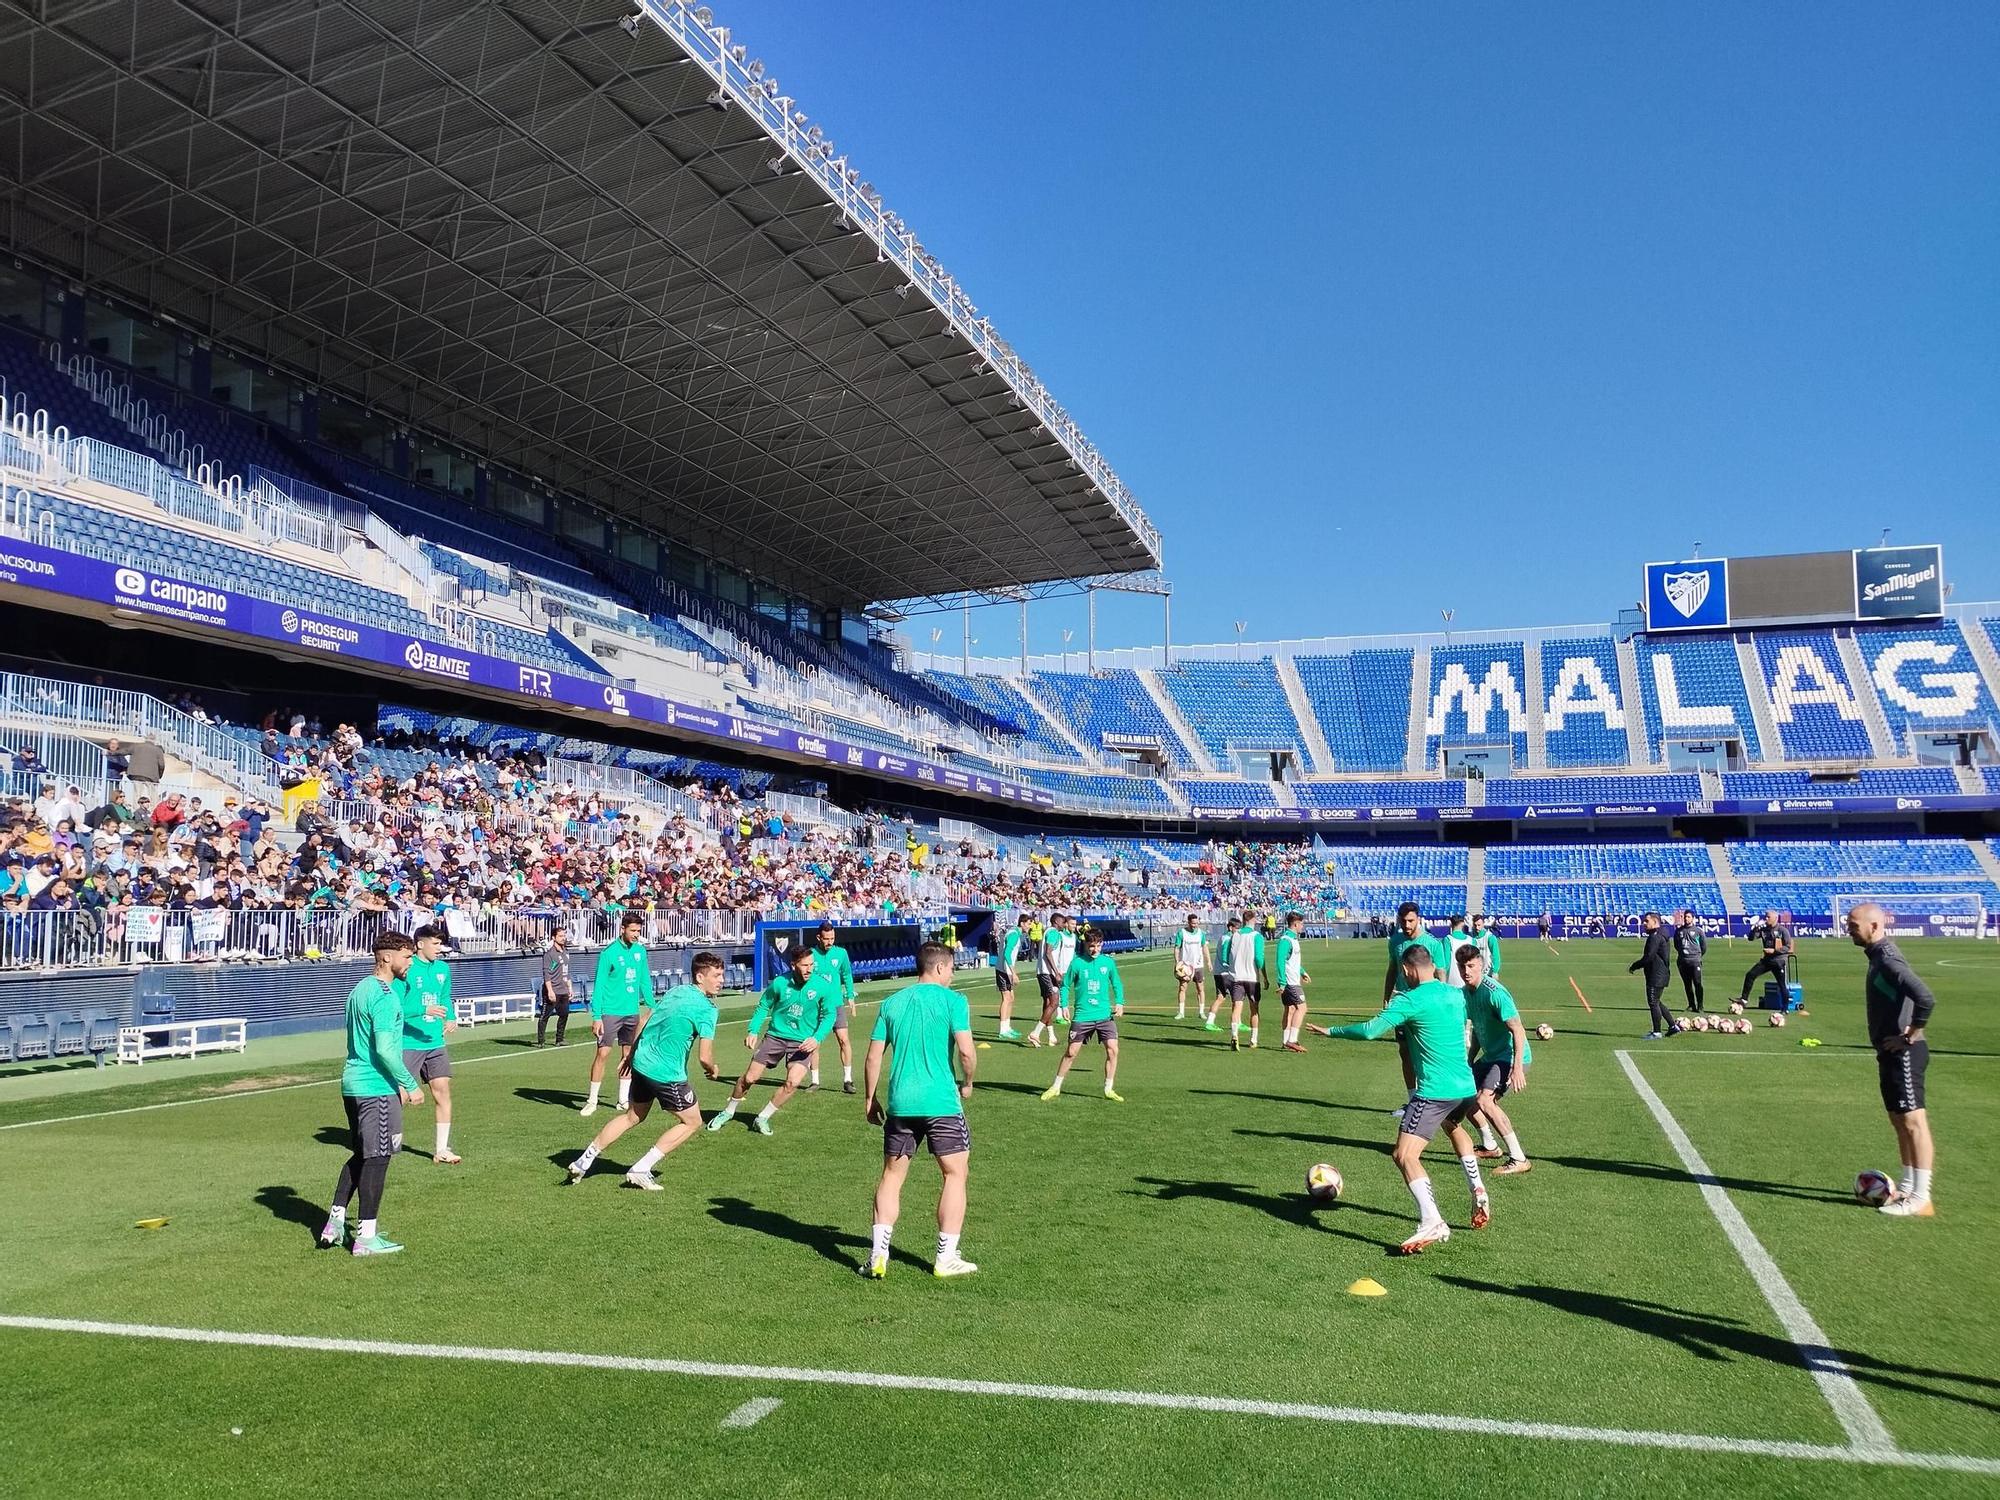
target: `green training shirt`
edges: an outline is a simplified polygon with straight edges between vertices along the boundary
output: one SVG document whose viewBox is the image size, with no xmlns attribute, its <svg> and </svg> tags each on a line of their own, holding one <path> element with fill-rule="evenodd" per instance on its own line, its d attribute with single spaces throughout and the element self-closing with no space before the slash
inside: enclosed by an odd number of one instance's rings
<svg viewBox="0 0 2000 1500">
<path fill-rule="evenodd" d="M 1404 1026 L 1415 1071 L 1414 1096 L 1425 1099 L 1454 1100 L 1473 1097 L 1475 1090 L 1465 1042 L 1466 1006 L 1462 990 L 1434 979 L 1394 997 L 1377 1015 L 1365 1021 L 1332 1029 L 1330 1036 L 1371 1041 Z"/>
<path fill-rule="evenodd" d="M 603 950 L 598 961 L 590 1001 L 592 1018 L 620 1018 L 635 1015 L 652 1000 L 651 979 L 646 947 L 641 943 L 628 944 L 620 938 Z"/>
<path fill-rule="evenodd" d="M 1509 991 L 1490 977 L 1476 987 L 1465 987 L 1467 1015 L 1473 1026 L 1481 1059 L 1502 1062 L 1511 1061 L 1514 1049 L 1513 1036 L 1507 1022 L 1519 1019 L 1518 1008 Z M 1532 1059 L 1532 1047 L 1524 1045 L 1520 1066 L 1527 1067 Z"/>
<path fill-rule="evenodd" d="M 843 946 L 836 944 L 824 950 L 814 947 L 816 956 L 815 977 L 825 975 L 828 979 L 838 981 L 837 995 L 849 1001 L 854 998 L 855 990 L 852 966 L 848 952 Z"/>
<path fill-rule="evenodd" d="M 1010 971 L 1014 971 L 1025 937 L 1024 930 L 1018 927 L 1008 933 L 1002 945 L 1001 956 L 1001 965 Z"/>
<path fill-rule="evenodd" d="M 1406 992 L 1410 987 L 1401 967 L 1402 955 L 1409 947 L 1419 945 L 1429 950 L 1438 973 L 1449 973 L 1449 968 L 1442 941 L 1427 932 L 1421 932 L 1414 938 L 1406 938 L 1400 931 L 1389 935 L 1390 970 L 1394 976 L 1394 990 L 1399 994 Z"/>
<path fill-rule="evenodd" d="M 380 981 L 371 974 L 354 987 L 346 1002 L 346 1059 L 341 1078 L 341 1091 L 345 1097 L 366 1098 L 394 1095 L 401 1089 L 415 1089 L 416 1082 L 403 1063 L 404 1003 L 401 984 Z"/>
<path fill-rule="evenodd" d="M 897 990 L 883 1001 L 872 1035 L 874 1041 L 886 1043 L 890 1049 L 886 1113 L 892 1116 L 930 1119 L 964 1113 L 954 1068 L 955 1034 L 970 1032 L 969 1003 L 963 994 L 939 984 L 922 982 Z"/>
<path fill-rule="evenodd" d="M 633 1052 L 633 1070 L 659 1083 L 680 1083 L 688 1081 L 688 1052 L 696 1038 L 713 1038 L 719 1014 L 713 1001 L 695 984 L 682 984 L 671 989 L 652 1010 Z"/>
<path fill-rule="evenodd" d="M 450 969 L 442 957 L 429 961 L 419 958 L 411 963 L 405 982 L 403 1047 L 413 1050 L 429 1050 L 444 1046 L 444 1023 L 453 1017 Z M 432 1005 L 441 1007 L 445 1015 L 434 1019 L 426 1016 L 426 1008 Z"/>
<path fill-rule="evenodd" d="M 1297 936 L 1288 930 L 1279 935 L 1276 960 L 1277 982 L 1280 986 L 1296 986 L 1301 984 L 1303 975 L 1302 962 L 1302 946 Z"/>
<path fill-rule="evenodd" d="M 1072 1024 L 1088 1024 L 1112 1019 L 1113 1006 L 1123 1006 L 1124 1000 L 1122 981 L 1115 962 L 1110 955 L 1101 952 L 1096 959 L 1077 958 L 1071 965 L 1065 979 L 1063 993 L 1064 1007 L 1072 1010 Z"/>
<path fill-rule="evenodd" d="M 748 1026 L 749 1035 L 757 1036 L 768 1035 L 794 1042 L 808 1040 L 822 1041 L 832 1030 L 839 1003 L 833 992 L 816 974 L 802 984 L 788 971 L 775 977 L 761 994 Z"/>
</svg>

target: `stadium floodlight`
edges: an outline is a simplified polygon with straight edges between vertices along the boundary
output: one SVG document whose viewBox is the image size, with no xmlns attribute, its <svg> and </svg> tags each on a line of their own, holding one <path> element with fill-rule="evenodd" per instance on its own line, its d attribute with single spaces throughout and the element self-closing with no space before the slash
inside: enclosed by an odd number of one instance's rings
<svg viewBox="0 0 2000 1500">
<path fill-rule="evenodd" d="M 786 169 L 786 158 L 781 154 L 768 159 L 767 166 L 773 175 L 783 175 Z"/>
<path fill-rule="evenodd" d="M 716 110 L 726 112 L 730 104 L 730 100 L 726 90 L 719 86 L 706 96 L 707 103 Z"/>
<path fill-rule="evenodd" d="M 644 18 L 642 13 L 632 13 L 621 18 L 619 24 L 629 37 L 636 39 L 639 34 L 640 25 Z"/>
</svg>

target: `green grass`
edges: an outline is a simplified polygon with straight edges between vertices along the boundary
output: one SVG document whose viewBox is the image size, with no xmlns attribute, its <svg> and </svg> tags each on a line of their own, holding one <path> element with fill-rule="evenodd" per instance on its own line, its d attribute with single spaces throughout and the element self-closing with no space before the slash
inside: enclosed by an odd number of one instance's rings
<svg viewBox="0 0 2000 1500">
<path fill-rule="evenodd" d="M 1978 1148 L 2000 1125 L 2000 952 L 1978 943 L 1911 943 L 1910 954 L 1940 995 L 1930 1095 L 1941 1151 L 1937 1220 L 1889 1221 L 1848 1200 L 1855 1170 L 1896 1165 L 1861 1030 L 1858 954 L 1830 943 L 1807 950 L 1810 1017 L 1780 1031 L 1646 1043 L 1630 943 L 1571 943 L 1559 953 L 1511 942 L 1504 974 L 1533 1022 L 1555 1024 L 1515 1114 L 1537 1170 L 1493 1185 L 1496 1223 L 1413 1261 L 1385 1253 L 1409 1230 L 1411 1203 L 1385 1154 L 1401 1084 L 1392 1047 L 1318 1041 L 1304 1058 L 1278 1053 L 1273 1013 L 1260 1052 L 1236 1056 L 1173 1015 L 1166 955 L 1130 959 L 1120 1107 L 1097 1097 L 1099 1053 L 1086 1052 L 1063 1100 L 1041 1104 L 1054 1055 L 997 1042 L 980 1054 L 967 1251 L 984 1269 L 962 1283 L 930 1278 L 935 1171 L 917 1165 L 887 1283 L 859 1279 L 879 1139 L 837 1087 L 795 1100 L 768 1141 L 738 1123 L 663 1162 L 664 1195 L 626 1193 L 605 1167 L 579 1190 L 556 1185 L 593 1124 L 575 1116 L 589 1053 L 526 1048 L 524 1028 L 481 1029 L 456 1041 L 459 1169 L 404 1154 L 391 1173 L 382 1223 L 410 1252 L 375 1264 L 310 1249 L 342 1151 L 335 1087 L 252 1093 L 261 1081 L 333 1077 L 326 1037 L 257 1045 L 232 1063 L 35 1075 L 29 1098 L 0 1076 L 0 1125 L 196 1099 L 184 1106 L 0 1131 L 7 1267 L 0 1312 L 163 1325 L 1108 1388 L 1824 1444 L 1844 1435 L 1782 1328 L 1612 1055 L 1629 1047 L 1903 1448 L 2000 1458 L 2000 1265 L 1992 1251 L 2000 1176 Z M 0 1329 L 14 1409 L 5 1462 L 30 1492 L 277 1494 L 324 1475 L 444 1493 L 569 1493 L 590 1482 L 660 1484 L 697 1493 L 1312 1493 L 1434 1494 L 1475 1481 L 1545 1494 L 1843 1494 L 1914 1482 L 1927 1494 L 1995 1494 L 1992 1477 L 1072 1402 L 161 1342 Z M 1311 944 L 1315 1014 L 1368 1014 L 1380 993 L 1381 944 Z M 1314 1212 L 1299 1191 L 1305 1167 L 1323 1159 L 1346 1174 L 1346 1201 Z M 1441 1148 L 1432 1166 L 1446 1216 L 1464 1224 L 1464 1181 Z M 753 1394 L 784 1403 L 748 1432 L 717 1424 Z M 983 1040 L 994 1031 L 991 979 L 964 975 Z M 727 1072 L 743 1057 L 738 1005 L 717 1043 Z M 1720 992 L 1749 959 L 1724 945 L 1710 956 Z M 652 1140 L 644 1126 L 609 1153 L 620 1167 Z M 1389 1287 L 1382 1300 L 1343 1294 L 1364 1275 Z"/>
</svg>

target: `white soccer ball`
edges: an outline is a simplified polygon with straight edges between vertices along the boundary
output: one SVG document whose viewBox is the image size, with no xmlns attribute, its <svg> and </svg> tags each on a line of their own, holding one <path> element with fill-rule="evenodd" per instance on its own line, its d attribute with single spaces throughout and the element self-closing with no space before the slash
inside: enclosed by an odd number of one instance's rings
<svg viewBox="0 0 2000 1500">
<path fill-rule="evenodd" d="M 1185 964 L 1177 963 L 1174 971 L 1177 982 L 1185 983 L 1192 977 L 1191 972 Z"/>
<path fill-rule="evenodd" d="M 1555 1034 L 1555 1030 L 1551 1024 L 1544 1022 L 1536 1027 L 1535 1035 L 1538 1039 L 1546 1041 L 1552 1039 Z"/>
<path fill-rule="evenodd" d="M 1319 1163 L 1310 1167 L 1306 1175 L 1306 1192 L 1315 1202 L 1328 1203 L 1335 1201 L 1340 1197 L 1344 1184 L 1340 1173 L 1331 1164 Z"/>
<path fill-rule="evenodd" d="M 1897 1196 L 1895 1184 L 1887 1175 L 1879 1171 L 1870 1169 L 1860 1172 L 1855 1179 L 1853 1190 L 1855 1198 L 1862 1203 L 1875 1208 L 1887 1203 Z"/>
<path fill-rule="evenodd" d="M 1703 1015 L 1693 1017 L 1691 1023 L 1693 1030 L 1704 1033 L 1710 1029 L 1709 1019 Z"/>
<path fill-rule="evenodd" d="M 1687 1032 L 1690 1028 L 1688 1020 L 1683 1017 L 1675 1017 L 1671 1024 L 1671 1031 L 1677 1034 Z"/>
<path fill-rule="evenodd" d="M 1786 1018 L 1784 1012 L 1772 1011 L 1768 1019 L 1768 1025 L 1772 1027 L 1783 1027 L 1786 1023 Z"/>
<path fill-rule="evenodd" d="M 1736 1016 L 1740 1016 L 1744 1015 L 1746 1007 L 1742 1001 L 1731 1001 L 1729 1005 L 1729 1010 L 1732 1015 Z"/>
</svg>

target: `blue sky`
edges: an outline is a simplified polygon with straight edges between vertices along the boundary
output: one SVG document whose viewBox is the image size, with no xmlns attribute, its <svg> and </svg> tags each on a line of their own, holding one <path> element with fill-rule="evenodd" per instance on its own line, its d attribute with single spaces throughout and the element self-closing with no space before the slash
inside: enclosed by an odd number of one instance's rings
<svg viewBox="0 0 2000 1500">
<path fill-rule="evenodd" d="M 1165 533 L 1178 642 L 1257 638 L 1435 629 L 1445 607 L 1463 629 L 1605 620 L 1636 599 L 1644 559 L 1832 548 L 1936 539 L 1961 599 L 2000 596 L 2000 4 L 1569 5 L 921 3 L 809 6 L 790 0 L 715 0 L 715 10 L 921 236 L 1090 433 Z M 1157 603 L 1108 598 L 1099 605 L 1100 645 L 1151 644 L 1161 635 Z M 1082 604 L 1045 603 L 1032 614 L 1031 650 L 1082 649 Z M 976 613 L 977 653 L 1014 651 L 1015 613 Z M 917 645 L 958 649 L 957 616 L 911 623 Z"/>
</svg>

